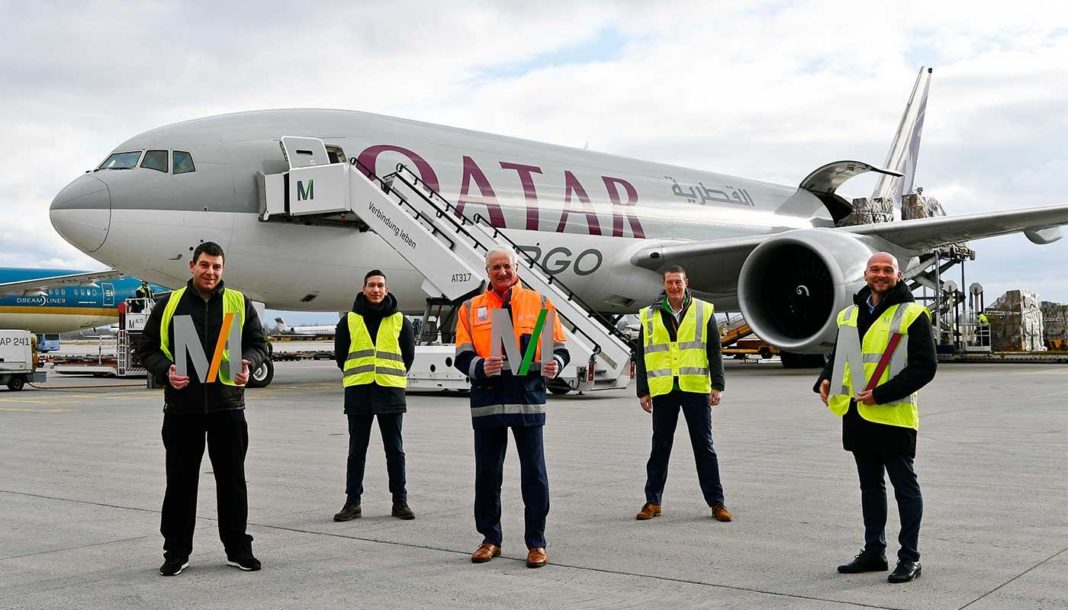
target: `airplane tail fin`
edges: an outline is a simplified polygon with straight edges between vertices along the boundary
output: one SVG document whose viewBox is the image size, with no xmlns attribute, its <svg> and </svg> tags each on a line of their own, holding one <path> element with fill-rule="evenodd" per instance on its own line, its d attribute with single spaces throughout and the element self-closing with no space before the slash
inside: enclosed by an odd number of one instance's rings
<svg viewBox="0 0 1068 610">
<path fill-rule="evenodd" d="M 289 332 L 290 328 L 285 322 L 283 318 L 277 316 L 275 319 L 279 332 Z"/>
<path fill-rule="evenodd" d="M 899 204 L 903 195 L 912 192 L 915 172 L 917 164 L 932 68 L 921 67 L 898 129 L 883 167 L 903 174 L 901 178 L 883 175 L 876 185 L 872 195 L 873 200 L 880 198 L 892 200 L 895 204 Z"/>
</svg>

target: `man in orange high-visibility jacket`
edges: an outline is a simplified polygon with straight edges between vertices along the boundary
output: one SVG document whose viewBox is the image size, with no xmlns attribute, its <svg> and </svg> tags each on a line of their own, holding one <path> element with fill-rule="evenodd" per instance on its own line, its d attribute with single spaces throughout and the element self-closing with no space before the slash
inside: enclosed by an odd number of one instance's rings
<svg viewBox="0 0 1068 610">
<path fill-rule="evenodd" d="M 490 286 L 486 292 L 465 302 L 458 311 L 455 366 L 471 379 L 471 403 L 475 450 L 475 526 L 485 539 L 472 556 L 472 562 L 483 563 L 500 554 L 502 541 L 500 491 L 509 427 L 515 439 L 520 459 L 523 497 L 525 506 L 525 541 L 528 548 L 527 567 L 542 567 L 547 561 L 544 531 L 549 505 L 549 493 L 543 446 L 546 394 L 545 377 L 554 378 L 570 360 L 563 331 L 551 300 L 519 284 L 517 255 L 506 247 L 496 247 L 487 252 L 486 265 Z M 525 352 L 533 339 L 538 347 L 527 375 L 513 375 L 512 366 L 519 366 L 493 354 L 492 343 L 493 312 L 502 309 L 508 311 L 521 354 Z M 541 339 L 532 337 L 541 309 L 549 310 L 542 333 L 551 333 L 553 352 L 551 360 L 542 367 Z"/>
</svg>

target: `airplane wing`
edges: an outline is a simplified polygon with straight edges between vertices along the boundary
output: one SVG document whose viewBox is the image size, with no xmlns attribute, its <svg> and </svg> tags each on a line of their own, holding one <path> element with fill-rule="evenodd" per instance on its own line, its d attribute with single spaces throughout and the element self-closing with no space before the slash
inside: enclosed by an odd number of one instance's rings
<svg viewBox="0 0 1068 610">
<path fill-rule="evenodd" d="M 943 245 L 1020 232 L 1024 232 L 1032 242 L 1040 244 L 1050 243 L 1060 238 L 1058 226 L 1068 224 L 1068 203 L 1027 209 L 979 213 L 950 217 L 936 217 L 838 228 L 833 231 L 875 236 L 907 249 L 922 250 Z M 711 294 L 734 294 L 738 279 L 737 274 L 749 253 L 766 239 L 782 233 L 711 241 L 671 242 L 659 241 L 639 250 L 630 260 L 633 265 L 658 271 L 666 265 L 677 264 L 686 268 L 692 287 Z M 722 273 L 727 269 L 736 270 L 733 274 Z"/>
<path fill-rule="evenodd" d="M 736 291 L 739 271 L 751 251 L 772 235 L 757 235 L 709 241 L 675 242 L 657 241 L 635 253 L 630 260 L 631 264 L 657 271 L 668 265 L 680 265 L 685 268 L 692 288 L 712 296 L 733 295 Z"/>
<path fill-rule="evenodd" d="M 89 285 L 97 281 L 125 277 L 124 273 L 114 270 L 80 273 L 38 278 L 13 282 L 0 283 L 0 294 L 11 294 L 20 295 L 30 291 L 44 290 L 51 287 L 62 286 Z"/>
<path fill-rule="evenodd" d="M 1060 237 L 1055 227 L 1068 223 L 1068 203 L 1025 209 L 989 212 L 964 215 L 927 218 L 894 222 L 844 227 L 839 230 L 856 234 L 876 236 L 906 248 L 921 250 L 947 244 L 1020 232 L 1024 232 L 1032 242 L 1041 244 L 1055 241 Z"/>
</svg>

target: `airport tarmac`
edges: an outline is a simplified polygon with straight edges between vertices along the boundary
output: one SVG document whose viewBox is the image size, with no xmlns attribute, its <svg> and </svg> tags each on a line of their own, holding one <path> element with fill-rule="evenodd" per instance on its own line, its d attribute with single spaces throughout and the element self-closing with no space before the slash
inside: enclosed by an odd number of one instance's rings
<svg viewBox="0 0 1068 610">
<path fill-rule="evenodd" d="M 841 449 L 840 424 L 811 391 L 814 371 L 786 371 L 771 363 L 729 363 L 723 404 L 715 411 L 714 436 L 732 523 L 717 523 L 702 502 L 682 421 L 677 432 L 662 517 L 642 523 L 633 519 L 641 505 L 651 429 L 631 390 L 551 398 L 545 437 L 552 503 L 547 529 L 549 566 L 534 571 L 525 567 L 517 455 L 509 449 L 503 493 L 504 556 L 477 566 L 467 558 L 480 541 L 472 519 L 473 477 L 472 436 L 466 396 L 410 395 L 405 430 L 409 498 L 416 520 L 392 519 L 380 438 L 371 435 L 362 518 L 342 524 L 330 520 L 343 503 L 347 436 L 337 372 L 332 362 L 278 363 L 274 384 L 248 393 L 250 533 L 264 570 L 248 574 L 228 567 L 216 532 L 214 482 L 205 456 L 195 548 L 188 571 L 174 578 L 158 576 L 162 555 L 159 516 L 164 484 L 161 392 L 146 390 L 138 380 L 51 379 L 43 388 L 0 393 L 0 607 L 505 607 L 1068 608 L 1068 366 L 1031 364 L 942 364 L 936 379 L 921 395 L 921 426 L 916 466 L 926 502 L 921 541 L 923 575 L 912 584 L 888 585 L 885 573 L 838 575 L 834 566 L 849 560 L 863 546 L 859 491 L 853 458 Z M 893 566 L 898 525 L 891 499 L 888 554 Z"/>
</svg>

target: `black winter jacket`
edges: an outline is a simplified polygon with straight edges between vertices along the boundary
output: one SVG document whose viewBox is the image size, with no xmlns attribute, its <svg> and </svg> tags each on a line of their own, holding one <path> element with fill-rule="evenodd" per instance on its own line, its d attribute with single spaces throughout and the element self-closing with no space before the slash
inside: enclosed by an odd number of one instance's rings
<svg viewBox="0 0 1068 610">
<path fill-rule="evenodd" d="M 164 387 L 164 410 L 168 413 L 203 413 L 244 408 L 243 387 L 226 385 L 218 381 L 211 383 L 201 383 L 191 360 L 187 364 L 190 384 L 181 390 L 175 390 L 168 384 L 168 370 L 173 363 L 161 350 L 160 327 L 163 313 L 173 293 L 165 296 L 157 303 L 149 316 L 138 347 L 138 355 L 149 374 L 153 374 Z M 207 302 L 202 299 L 190 281 L 173 315 L 190 315 L 209 363 L 215 350 L 223 319 L 223 281 L 219 283 Z M 250 371 L 254 370 L 269 358 L 267 341 L 257 314 L 249 299 L 245 296 L 244 322 L 241 335 L 242 358 L 250 362 Z M 172 346 L 174 336 L 173 319 L 169 330 Z"/>
<path fill-rule="evenodd" d="M 370 384 L 346 387 L 344 410 L 345 414 L 377 414 L 402 413 L 406 411 L 405 389 L 401 388 L 383 387 L 373 382 Z M 378 329 L 383 318 L 394 314 L 397 310 L 397 299 L 389 293 L 379 306 L 372 305 L 361 292 L 356 297 L 352 310 L 363 317 L 372 341 L 376 341 Z M 351 341 L 348 325 L 347 315 L 337 323 L 335 338 L 335 358 L 338 368 L 343 371 Z M 400 348 L 406 371 L 410 369 L 415 357 L 415 339 L 413 326 L 408 319 L 404 318 L 399 340 Z"/>
<path fill-rule="evenodd" d="M 933 379 L 937 368 L 937 358 L 930 318 L 925 315 L 916 319 L 908 329 L 907 356 L 907 366 L 895 376 L 873 390 L 873 398 L 880 404 L 901 400 L 920 389 Z M 917 434 L 915 430 L 871 422 L 861 418 L 852 399 L 847 412 L 843 418 L 843 448 L 848 451 L 874 451 L 886 454 L 915 456 Z M 873 312 L 869 312 L 866 302 L 872 292 L 867 286 L 854 296 L 854 302 L 858 308 L 858 331 L 861 341 L 870 327 L 890 305 L 916 301 L 904 282 L 900 282 L 880 300 Z M 818 394 L 821 381 L 832 379 L 835 358 L 833 353 L 813 388 Z"/>
</svg>

